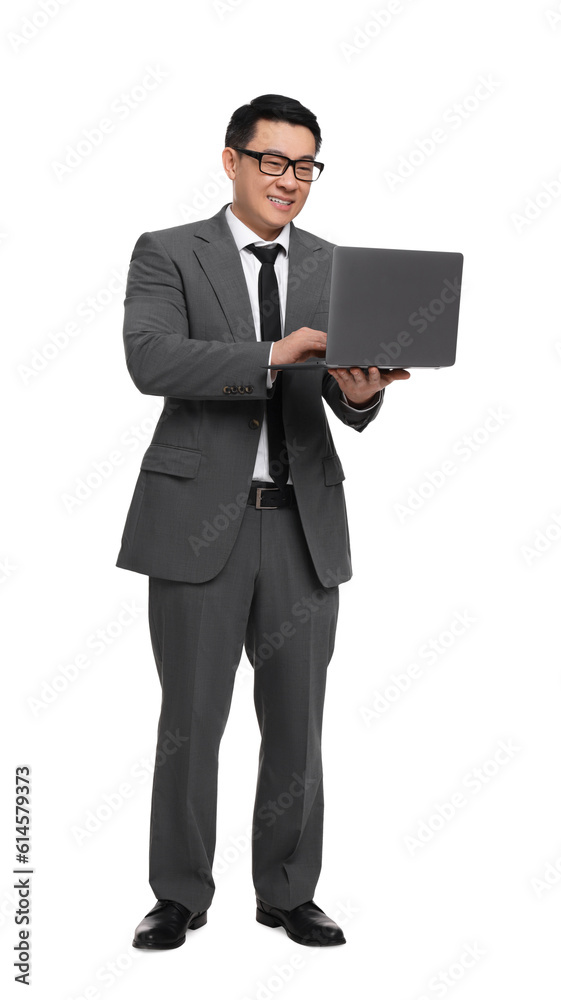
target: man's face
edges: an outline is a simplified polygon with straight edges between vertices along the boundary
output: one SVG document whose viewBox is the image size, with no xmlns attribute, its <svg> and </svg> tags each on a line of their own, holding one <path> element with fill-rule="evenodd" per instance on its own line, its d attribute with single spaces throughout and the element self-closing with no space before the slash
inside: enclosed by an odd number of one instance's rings
<svg viewBox="0 0 561 1000">
<path fill-rule="evenodd" d="M 274 240 L 286 223 L 296 217 L 304 206 L 310 190 L 311 182 L 296 179 L 292 166 L 281 176 L 266 174 L 260 171 L 258 160 L 227 147 L 223 153 L 224 168 L 233 182 L 232 212 L 263 240 Z M 312 132 L 304 126 L 261 119 L 257 123 L 254 138 L 244 147 L 259 152 L 274 152 L 295 159 L 310 157 L 315 158 L 315 142 Z M 290 205 L 277 205 L 271 198 L 280 199 Z"/>
</svg>

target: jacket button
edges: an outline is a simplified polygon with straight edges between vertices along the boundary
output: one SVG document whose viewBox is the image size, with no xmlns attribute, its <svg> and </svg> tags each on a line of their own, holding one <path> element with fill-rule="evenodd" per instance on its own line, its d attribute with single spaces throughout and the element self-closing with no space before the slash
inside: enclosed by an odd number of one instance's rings
<svg viewBox="0 0 561 1000">
<path fill-rule="evenodd" d="M 260 421 L 256 418 L 252 418 L 249 422 L 249 427 L 253 429 L 257 429 L 260 425 Z"/>
<path fill-rule="evenodd" d="M 246 386 L 245 387 L 245 392 L 247 393 L 251 393 L 253 390 L 253 385 L 248 385 Z"/>
<path fill-rule="evenodd" d="M 242 385 L 238 385 L 237 387 L 237 391 L 242 394 L 246 391 L 245 386 Z"/>
<path fill-rule="evenodd" d="M 223 389 L 223 393 L 228 394 L 230 394 L 231 390 L 231 387 L 229 386 L 224 386 Z"/>
<path fill-rule="evenodd" d="M 235 394 L 237 394 L 238 390 L 237 386 L 233 385 L 229 387 L 230 389 L 230 393 Z"/>
</svg>

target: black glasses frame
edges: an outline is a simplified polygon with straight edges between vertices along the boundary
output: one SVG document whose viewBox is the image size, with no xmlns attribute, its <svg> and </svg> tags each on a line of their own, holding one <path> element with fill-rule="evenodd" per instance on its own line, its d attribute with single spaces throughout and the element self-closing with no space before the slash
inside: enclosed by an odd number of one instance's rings
<svg viewBox="0 0 561 1000">
<path fill-rule="evenodd" d="M 292 166 L 295 178 L 310 183 L 318 180 L 324 168 L 324 164 L 318 161 L 306 160 L 292 160 L 285 156 L 268 152 L 259 152 L 238 147 L 230 147 L 235 150 L 250 156 L 258 160 L 260 171 L 270 176 L 282 176 L 290 166 Z M 286 164 L 283 170 L 279 173 L 272 173 L 262 169 L 262 160 L 263 156 L 274 156 L 281 160 L 285 160 Z M 319 168 L 319 173 L 317 178 L 304 179 L 297 177 L 295 170 L 296 164 L 302 162 Z"/>
</svg>

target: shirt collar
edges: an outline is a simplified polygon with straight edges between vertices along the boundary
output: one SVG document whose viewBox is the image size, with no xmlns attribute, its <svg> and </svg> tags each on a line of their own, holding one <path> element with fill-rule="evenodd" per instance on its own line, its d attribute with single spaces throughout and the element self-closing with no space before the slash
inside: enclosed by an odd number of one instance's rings
<svg viewBox="0 0 561 1000">
<path fill-rule="evenodd" d="M 265 241 L 247 227 L 241 220 L 236 217 L 232 211 L 230 202 L 224 214 L 229 225 L 238 250 L 240 251 L 250 243 L 255 243 L 258 245 L 266 245 L 272 242 L 277 243 L 283 247 L 287 256 L 289 251 L 290 231 L 290 221 L 285 225 L 277 238 L 273 241 Z"/>
</svg>

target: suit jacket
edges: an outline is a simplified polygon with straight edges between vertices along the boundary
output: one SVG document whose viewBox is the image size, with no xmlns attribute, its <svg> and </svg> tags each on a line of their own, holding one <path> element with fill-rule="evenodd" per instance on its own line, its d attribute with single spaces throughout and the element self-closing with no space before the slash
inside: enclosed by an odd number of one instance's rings
<svg viewBox="0 0 561 1000">
<path fill-rule="evenodd" d="M 142 234 L 134 247 L 127 280 L 123 337 L 127 367 L 135 385 L 143 394 L 164 396 L 163 410 L 143 458 L 124 528 L 116 566 L 152 576 L 195 583 L 208 581 L 221 571 L 236 541 L 252 477 L 266 402 L 278 388 L 266 389 L 266 375 L 271 341 L 257 341 L 242 263 L 225 216 L 227 203 L 211 219 Z M 323 403 L 324 398 L 339 419 L 361 432 L 379 412 L 385 390 L 380 391 L 378 407 L 365 413 L 346 410 L 337 381 L 327 372 L 308 370 L 296 373 L 286 370 L 282 375 L 283 413 L 291 475 L 307 545 L 322 586 L 333 587 L 352 577 L 350 543 L 343 486 L 344 472 L 334 446 Z M 303 326 L 327 330 L 333 244 L 291 224 L 285 335 Z"/>
</svg>

